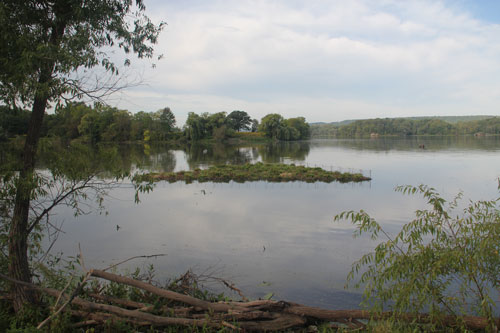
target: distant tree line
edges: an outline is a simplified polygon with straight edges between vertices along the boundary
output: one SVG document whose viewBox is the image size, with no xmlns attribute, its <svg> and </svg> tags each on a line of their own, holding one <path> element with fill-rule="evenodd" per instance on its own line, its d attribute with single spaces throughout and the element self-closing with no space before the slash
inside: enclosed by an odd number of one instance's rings
<svg viewBox="0 0 500 333">
<path fill-rule="evenodd" d="M 45 137 L 56 137 L 66 140 L 77 140 L 93 144 L 101 142 L 154 141 L 184 140 L 191 141 L 206 139 L 223 140 L 234 136 L 236 132 L 260 132 L 262 136 L 277 140 L 288 141 L 307 139 L 310 135 L 310 129 L 304 117 L 285 119 L 280 114 L 270 114 L 262 118 L 260 125 L 257 119 L 253 119 L 244 111 L 236 110 L 231 112 L 205 113 L 198 114 L 191 111 L 183 128 L 176 127 L 176 119 L 170 108 L 166 107 L 155 112 L 147 112 L 141 111 L 133 114 L 125 110 L 99 104 L 92 106 L 80 102 L 70 103 L 65 106 L 57 108 L 53 114 L 47 114 L 43 123 L 41 135 Z M 0 106 L 0 141 L 19 135 L 27 134 L 30 111 Z"/>
<path fill-rule="evenodd" d="M 312 137 L 326 137 L 330 136 L 347 137 L 364 137 L 372 135 L 370 134 L 399 136 L 420 135 L 460 135 L 483 134 L 492 134 L 496 135 L 500 134 L 500 117 L 492 117 L 488 119 L 465 121 L 450 123 L 440 119 L 432 118 L 417 119 L 403 118 L 394 118 L 376 119 L 358 120 L 346 125 L 341 126 L 328 124 L 312 125 Z"/>
<path fill-rule="evenodd" d="M 97 104 L 92 107 L 82 103 L 71 103 L 57 109 L 54 114 L 47 114 L 44 120 L 42 130 L 42 136 L 49 137 L 58 137 L 64 140 L 72 140 L 77 139 L 91 143 L 106 142 L 121 142 L 141 140 L 147 141 L 151 140 L 158 141 L 167 140 L 180 134 L 180 130 L 175 127 L 176 122 L 175 117 L 170 109 L 166 108 L 153 112 L 140 112 L 133 114 L 125 110 L 121 110 L 116 108 Z M 4 139 L 18 135 L 26 134 L 30 115 L 29 111 L 18 109 L 10 109 L 1 105 L 0 116 L 0 139 Z"/>
</svg>

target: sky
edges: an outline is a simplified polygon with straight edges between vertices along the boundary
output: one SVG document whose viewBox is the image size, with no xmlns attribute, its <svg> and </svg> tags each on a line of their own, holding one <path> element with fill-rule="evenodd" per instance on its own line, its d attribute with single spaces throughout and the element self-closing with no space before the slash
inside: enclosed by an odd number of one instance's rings
<svg viewBox="0 0 500 333">
<path fill-rule="evenodd" d="M 179 125 L 183 124 L 189 111 L 197 113 L 242 110 L 259 120 L 268 113 L 279 113 L 286 118 L 304 116 L 308 122 L 330 122 L 351 119 L 420 116 L 479 115 L 500 115 L 500 1 L 472 0 L 441 1 L 437 0 L 306 0 L 231 0 L 145 0 L 147 15 L 155 22 L 165 21 L 167 25 L 162 33 L 156 46 L 157 53 L 165 55 L 153 69 L 150 61 L 133 61 L 128 73 L 140 79 L 141 84 L 112 97 L 109 104 L 134 112 L 142 110 L 150 112 L 169 106 L 175 114 Z"/>
</svg>

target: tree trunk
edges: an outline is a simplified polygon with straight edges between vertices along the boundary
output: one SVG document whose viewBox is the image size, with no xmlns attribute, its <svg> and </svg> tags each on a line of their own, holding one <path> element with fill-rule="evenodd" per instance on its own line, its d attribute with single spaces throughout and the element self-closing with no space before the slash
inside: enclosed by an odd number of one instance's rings
<svg viewBox="0 0 500 333">
<path fill-rule="evenodd" d="M 23 163 L 16 186 L 16 193 L 14 210 L 9 233 L 9 273 L 12 278 L 31 283 L 31 274 L 28 255 L 28 239 L 30 231 L 29 221 L 30 201 L 32 193 L 37 185 L 33 183 L 37 149 L 44 116 L 50 95 L 51 83 L 56 60 L 49 58 L 40 64 L 40 72 L 35 93 L 29 125 L 23 153 Z M 36 299 L 33 291 L 13 284 L 12 288 L 14 309 L 18 313 L 26 303 L 33 303 Z M 51 31 L 47 30 L 49 37 L 48 43 L 56 49 L 60 47 L 60 41 L 66 29 L 67 21 L 54 19 L 55 25 L 51 27 Z M 65 11 L 64 5 L 56 8 L 56 17 L 60 16 L 59 10 Z"/>
<path fill-rule="evenodd" d="M 37 148 L 44 115 L 48 100 L 47 93 L 39 93 L 35 98 L 34 102 L 23 153 L 23 163 L 16 186 L 16 193 L 14 211 L 9 232 L 9 274 L 12 278 L 26 282 L 31 282 L 31 274 L 29 266 L 28 253 L 28 249 L 30 197 L 34 187 L 33 179 Z M 25 303 L 31 303 L 35 302 L 35 296 L 33 291 L 22 287 L 23 286 L 13 284 L 12 289 L 14 300 L 13 304 L 16 312 L 20 311 Z M 51 76 L 53 66 L 47 67 L 40 75 L 39 83 L 43 84 L 49 81 Z"/>
</svg>

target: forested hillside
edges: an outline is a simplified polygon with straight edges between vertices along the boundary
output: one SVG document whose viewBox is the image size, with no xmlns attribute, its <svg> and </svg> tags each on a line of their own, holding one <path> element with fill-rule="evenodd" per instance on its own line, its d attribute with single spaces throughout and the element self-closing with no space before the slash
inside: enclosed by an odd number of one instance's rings
<svg viewBox="0 0 500 333">
<path fill-rule="evenodd" d="M 371 135 L 390 136 L 429 135 L 479 135 L 488 134 L 495 135 L 500 134 L 500 117 L 491 116 L 486 118 L 483 116 L 475 117 L 447 117 L 449 122 L 437 117 L 427 118 L 391 118 L 358 120 L 343 126 L 339 126 L 335 124 L 317 124 L 311 125 L 311 137 L 366 137 Z M 465 120 L 457 121 L 460 119 L 475 119 L 463 121 Z"/>
</svg>

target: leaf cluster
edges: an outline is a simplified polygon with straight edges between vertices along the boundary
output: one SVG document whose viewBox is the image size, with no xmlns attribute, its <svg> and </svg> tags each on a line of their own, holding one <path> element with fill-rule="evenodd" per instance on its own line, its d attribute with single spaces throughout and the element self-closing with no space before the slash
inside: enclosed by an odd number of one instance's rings
<svg viewBox="0 0 500 333">
<path fill-rule="evenodd" d="M 98 66 L 111 74 L 118 74 L 118 66 L 114 61 L 111 53 L 103 50 L 115 47 L 122 49 L 126 54 L 134 53 L 140 58 L 153 58 L 153 46 L 157 41 L 160 32 L 164 26 L 164 22 L 156 25 L 144 14 L 145 8 L 143 0 L 106 0 L 36 0 L 21 1 L 15 0 L 5 0 L 0 3 L 0 100 L 9 105 L 19 102 L 26 106 L 32 105 L 35 96 L 48 96 L 49 102 L 56 100 L 65 95 L 80 97 L 90 92 L 86 91 L 82 81 L 75 77 L 74 73 L 80 69 L 84 71 Z M 124 65 L 128 65 L 130 60 L 126 59 Z"/>
</svg>

